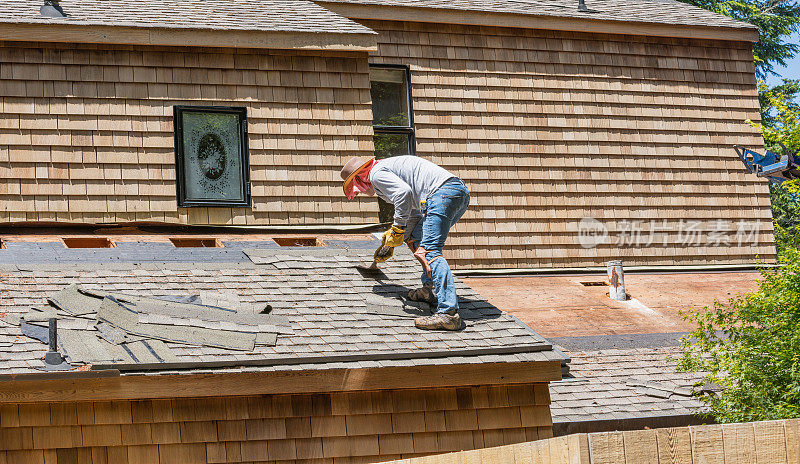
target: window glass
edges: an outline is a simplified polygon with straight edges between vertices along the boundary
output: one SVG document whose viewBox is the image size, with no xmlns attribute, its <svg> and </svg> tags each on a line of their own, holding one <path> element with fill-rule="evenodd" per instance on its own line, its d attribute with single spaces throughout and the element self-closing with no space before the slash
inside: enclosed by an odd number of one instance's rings
<svg viewBox="0 0 800 464">
<path fill-rule="evenodd" d="M 408 90 L 406 78 L 406 69 L 397 69 L 372 67 L 370 71 L 371 87 L 371 94 L 373 105 L 373 124 L 377 126 L 408 127 L 410 123 L 409 117 Z"/>
<path fill-rule="evenodd" d="M 408 155 L 415 155 L 414 129 L 412 123 L 412 107 L 409 97 L 408 69 L 404 67 L 394 67 L 383 65 L 371 65 L 370 69 L 375 155 L 376 159 L 382 159 L 395 156 Z M 383 223 L 391 222 L 394 214 L 394 206 L 378 198 L 379 208 L 379 220 Z"/>
<path fill-rule="evenodd" d="M 410 138 L 409 134 L 402 133 L 398 134 L 390 133 L 377 133 L 374 135 L 375 155 L 376 159 L 382 159 L 394 156 L 407 155 L 412 154 L 410 150 Z"/>
<path fill-rule="evenodd" d="M 176 174 L 178 207 L 212 206 L 225 206 L 246 207 L 250 205 L 248 145 L 246 129 L 246 108 L 174 106 L 174 121 L 176 148 Z"/>
<path fill-rule="evenodd" d="M 236 113 L 188 112 L 183 113 L 184 168 L 186 199 L 211 200 L 244 201 L 243 179 L 241 167 L 239 117 Z"/>
</svg>

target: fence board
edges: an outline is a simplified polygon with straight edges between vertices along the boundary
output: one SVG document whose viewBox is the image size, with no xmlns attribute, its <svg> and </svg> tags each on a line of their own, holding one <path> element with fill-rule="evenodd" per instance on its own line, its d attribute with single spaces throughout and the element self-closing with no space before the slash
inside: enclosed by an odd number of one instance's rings
<svg viewBox="0 0 800 464">
<path fill-rule="evenodd" d="M 392 461 L 396 464 L 620 464 L 786 464 L 800 464 L 800 420 L 780 421 L 700 426 L 619 432 L 605 432 L 588 434 L 577 434 L 549 439 L 424 458 Z"/>
<path fill-rule="evenodd" d="M 786 441 L 783 422 L 778 421 L 770 421 L 766 422 L 757 422 L 753 423 L 755 442 L 755 450 L 756 462 L 759 464 L 783 464 L 787 462 Z"/>
<path fill-rule="evenodd" d="M 728 424 L 723 427 L 723 445 L 725 453 L 725 463 L 756 464 L 755 449 L 755 440 L 753 424 L 749 423 L 744 424 Z"/>
</svg>

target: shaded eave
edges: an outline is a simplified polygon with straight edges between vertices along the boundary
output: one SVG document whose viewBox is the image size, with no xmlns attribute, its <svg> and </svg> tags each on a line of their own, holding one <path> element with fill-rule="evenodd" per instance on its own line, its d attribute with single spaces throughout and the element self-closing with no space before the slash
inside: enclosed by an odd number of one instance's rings
<svg viewBox="0 0 800 464">
<path fill-rule="evenodd" d="M 377 34 L 373 32 L 365 33 L 352 33 L 284 31 L 232 30 L 175 28 L 150 28 L 140 27 L 74 24 L 30 23 L 0 23 L 0 41 L 21 41 L 106 44 L 160 46 L 228 47 L 234 48 L 290 49 L 369 52 L 377 50 Z"/>
<path fill-rule="evenodd" d="M 358 4 L 321 0 L 315 2 L 340 15 L 352 19 L 402 21 L 467 25 L 523 28 L 579 32 L 684 38 L 758 42 L 758 30 L 755 26 L 738 28 L 730 27 L 717 27 L 624 21 L 615 21 L 543 15 L 535 15 L 437 8 Z"/>
<path fill-rule="evenodd" d="M 561 379 L 561 363 L 557 361 L 536 362 L 504 362 L 492 363 L 339 369 L 194 374 L 144 375 L 123 375 L 117 370 L 65 373 L 24 374 L 0 376 L 0 403 L 27 403 L 122 400 L 173 398 L 189 398 L 278 394 L 317 393 L 424 388 L 456 387 L 475 385 L 501 385 L 550 382 Z"/>
</svg>

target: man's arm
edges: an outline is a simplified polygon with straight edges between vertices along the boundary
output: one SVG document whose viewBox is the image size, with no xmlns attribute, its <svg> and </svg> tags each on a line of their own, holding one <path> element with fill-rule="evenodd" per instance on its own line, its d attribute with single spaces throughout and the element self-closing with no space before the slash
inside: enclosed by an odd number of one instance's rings
<svg viewBox="0 0 800 464">
<path fill-rule="evenodd" d="M 414 207 L 411 187 L 399 177 L 384 169 L 380 169 L 372 175 L 371 182 L 374 189 L 383 197 L 393 204 L 395 209 L 394 224 L 400 228 L 405 229 L 412 214 Z"/>
</svg>

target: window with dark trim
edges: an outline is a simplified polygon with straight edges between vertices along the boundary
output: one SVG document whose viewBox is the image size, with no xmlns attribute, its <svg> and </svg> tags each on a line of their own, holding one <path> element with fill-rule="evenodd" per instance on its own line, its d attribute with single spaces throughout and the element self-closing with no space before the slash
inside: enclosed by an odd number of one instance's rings
<svg viewBox="0 0 800 464">
<path fill-rule="evenodd" d="M 375 155 L 376 159 L 383 159 L 394 156 L 416 155 L 414 126 L 410 82 L 410 70 L 408 66 L 402 65 L 393 65 L 371 64 L 370 69 L 371 94 L 372 102 Z M 393 206 L 379 199 L 380 213 L 380 222 L 391 222 L 393 214 Z"/>
<path fill-rule="evenodd" d="M 408 66 L 400 65 L 383 65 L 371 64 L 370 69 L 371 92 L 373 115 L 373 125 L 375 137 L 375 150 L 376 158 L 381 159 L 393 156 L 415 154 L 415 145 L 414 126 L 410 84 L 410 71 Z"/>
<path fill-rule="evenodd" d="M 175 106 L 174 111 L 177 199 L 179 207 L 224 206 L 229 207 L 251 207 L 251 198 L 246 107 L 217 107 Z"/>
</svg>

